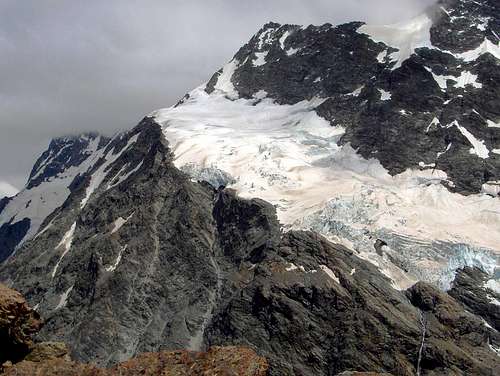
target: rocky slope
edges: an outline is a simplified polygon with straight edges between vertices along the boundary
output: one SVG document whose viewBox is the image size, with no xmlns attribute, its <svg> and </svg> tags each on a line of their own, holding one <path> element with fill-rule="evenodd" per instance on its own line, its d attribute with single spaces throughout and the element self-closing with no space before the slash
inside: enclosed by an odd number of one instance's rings
<svg viewBox="0 0 500 376">
<path fill-rule="evenodd" d="M 328 375 L 356 371 L 415 375 L 499 374 L 498 293 L 498 262 L 500 255 L 500 201 L 498 197 L 498 62 L 498 6 L 495 1 L 458 1 L 441 3 L 414 21 L 383 28 L 354 23 L 337 26 L 306 27 L 267 24 L 220 72 L 173 107 L 154 112 L 133 129 L 110 138 L 92 135 L 55 140 L 36 164 L 25 189 L 14 197 L 0 201 L 0 280 L 19 290 L 47 321 L 37 340 L 67 342 L 76 361 L 111 367 L 144 353 L 178 350 L 199 352 L 215 346 L 247 346 L 269 360 L 269 375 Z M 205 356 L 169 352 L 169 359 L 183 358 L 203 360 Z M 163 356 L 155 355 L 145 363 L 162 362 Z M 420 279 L 452 290 L 445 293 Z"/>
<path fill-rule="evenodd" d="M 250 350 L 244 348 L 230 347 L 215 347 L 204 353 L 197 353 L 184 351 L 142 354 L 138 357 L 118 365 L 111 369 L 100 369 L 92 365 L 73 362 L 69 357 L 67 347 L 61 343 L 33 343 L 32 336 L 42 327 L 42 322 L 35 311 L 30 308 L 20 294 L 0 284 L 0 371 L 2 375 L 30 376 L 35 375 L 45 376 L 58 375 L 92 376 L 133 375 L 167 375 L 171 376 L 182 375 L 264 376 L 268 367 L 266 360 L 258 356 Z"/>
<path fill-rule="evenodd" d="M 39 331 L 42 323 L 38 314 L 28 306 L 21 294 L 12 290 L 0 283 L 0 368 L 3 363 L 7 361 L 18 361 L 22 359 L 32 350 L 33 346 L 32 336 Z"/>
<path fill-rule="evenodd" d="M 482 317 L 487 324 L 500 331 L 500 295 L 497 282 L 479 268 L 466 268 L 459 271 L 449 293 L 453 297 L 460 302 L 470 311 Z"/>
</svg>

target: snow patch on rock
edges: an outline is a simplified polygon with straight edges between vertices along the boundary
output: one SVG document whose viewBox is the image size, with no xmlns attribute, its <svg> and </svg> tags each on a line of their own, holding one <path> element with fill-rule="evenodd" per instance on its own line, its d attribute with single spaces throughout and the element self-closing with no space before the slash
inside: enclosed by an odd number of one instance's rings
<svg viewBox="0 0 500 376">
<path fill-rule="evenodd" d="M 63 251 L 58 261 L 54 267 L 51 275 L 53 279 L 54 278 L 61 262 L 67 253 L 70 251 L 72 245 L 75 229 L 76 231 L 76 221 L 65 234 L 60 242 L 55 248 L 56 250 L 60 249 L 64 250 Z"/>
<path fill-rule="evenodd" d="M 396 69 L 400 67 L 404 61 L 410 57 L 417 48 L 426 47 L 432 47 L 430 36 L 430 29 L 432 25 L 432 21 L 425 13 L 410 20 L 392 25 L 364 25 L 359 28 L 358 32 L 369 35 L 371 39 L 377 42 L 382 42 L 386 45 L 397 49 L 398 51 L 391 53 L 388 57 L 391 61 L 396 62 L 392 69 Z M 385 59 L 386 55 L 379 55 L 377 60 Z"/>
</svg>

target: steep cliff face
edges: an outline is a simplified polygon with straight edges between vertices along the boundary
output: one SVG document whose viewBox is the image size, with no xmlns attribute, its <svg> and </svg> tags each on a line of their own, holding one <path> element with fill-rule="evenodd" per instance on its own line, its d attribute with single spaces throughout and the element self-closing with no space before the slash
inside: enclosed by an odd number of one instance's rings
<svg viewBox="0 0 500 376">
<path fill-rule="evenodd" d="M 449 294 L 462 304 L 468 310 L 483 318 L 486 324 L 491 326 L 498 331 L 500 328 L 500 286 L 494 278 L 478 268 L 466 268 L 459 271 L 449 292 Z"/>
</svg>

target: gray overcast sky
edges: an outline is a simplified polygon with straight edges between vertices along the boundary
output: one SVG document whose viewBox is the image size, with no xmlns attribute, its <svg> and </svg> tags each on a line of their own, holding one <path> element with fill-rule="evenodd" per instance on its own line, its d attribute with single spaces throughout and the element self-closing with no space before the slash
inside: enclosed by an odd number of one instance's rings
<svg viewBox="0 0 500 376">
<path fill-rule="evenodd" d="M 302 24 L 340 23 L 359 19 L 371 23 L 393 23 L 415 16 L 434 0 L 428 0 L 162 0 L 91 0 L 81 1 L 59 0 L 0 0 L 0 180 L 21 188 L 35 159 L 46 147 L 52 137 L 84 131 L 95 130 L 109 134 L 121 129 L 131 128 L 146 114 L 155 109 L 170 106 L 191 89 L 205 81 L 221 66 L 267 21 Z"/>
</svg>

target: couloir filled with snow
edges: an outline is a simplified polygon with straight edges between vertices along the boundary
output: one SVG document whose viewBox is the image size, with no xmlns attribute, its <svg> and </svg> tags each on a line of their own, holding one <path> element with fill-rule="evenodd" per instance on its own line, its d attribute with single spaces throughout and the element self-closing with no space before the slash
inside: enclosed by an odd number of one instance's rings
<svg viewBox="0 0 500 376">
<path fill-rule="evenodd" d="M 315 113 L 315 108 L 323 102 L 320 98 L 291 105 L 278 105 L 260 91 L 254 100 L 234 99 L 234 90 L 226 91 L 229 80 L 224 76 L 231 73 L 234 62 L 230 62 L 219 79 L 223 84 L 212 94 L 207 94 L 202 87 L 195 89 L 183 103 L 176 107 L 160 110 L 152 114 L 161 125 L 175 155 L 175 164 L 196 179 L 208 180 L 215 186 L 226 185 L 237 190 L 242 197 L 259 197 L 276 205 L 280 221 L 288 228 L 311 228 L 360 252 L 360 256 L 374 262 L 392 279 L 397 287 L 405 287 L 422 278 L 447 284 L 450 275 L 457 267 L 465 265 L 479 265 L 493 273 L 500 253 L 500 200 L 486 194 L 464 196 L 450 192 L 440 183 L 448 178 L 443 171 L 428 169 L 409 170 L 397 176 L 391 176 L 376 159 L 367 160 L 358 155 L 349 145 L 337 146 L 339 139 L 344 132 L 343 127 L 333 127 Z M 411 273 L 404 273 L 384 256 L 375 253 L 373 245 L 378 237 L 387 242 L 386 250 L 409 260 Z"/>
</svg>

